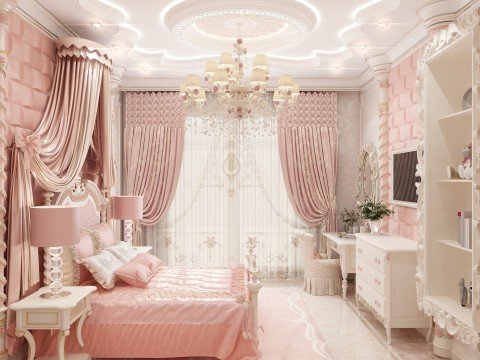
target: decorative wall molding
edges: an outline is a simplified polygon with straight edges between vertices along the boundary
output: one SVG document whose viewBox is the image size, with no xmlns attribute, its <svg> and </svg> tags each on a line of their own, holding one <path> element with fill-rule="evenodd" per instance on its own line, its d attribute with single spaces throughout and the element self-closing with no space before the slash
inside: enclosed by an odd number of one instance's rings
<svg viewBox="0 0 480 360">
<path fill-rule="evenodd" d="M 8 354 L 5 347 L 6 333 L 6 313 L 7 309 L 6 304 L 7 298 L 5 289 L 7 281 L 5 274 L 7 264 L 6 257 L 7 244 L 6 242 L 7 228 L 6 224 L 7 212 L 7 196 L 6 187 L 8 179 L 8 174 L 6 170 L 7 161 L 7 143 L 6 136 L 7 126 L 5 118 L 6 110 L 5 104 L 6 84 L 6 75 L 8 60 L 8 56 L 6 50 L 6 44 L 8 33 L 7 18 L 9 12 L 17 6 L 16 0 L 0 0 L 0 360 L 8 360 Z"/>
<path fill-rule="evenodd" d="M 378 104 L 379 118 L 379 165 L 379 187 L 378 191 L 379 195 L 379 200 L 386 204 L 389 202 L 389 188 L 388 184 L 389 164 L 389 156 L 388 152 L 389 142 L 389 127 L 388 123 L 389 105 L 388 89 L 389 87 L 389 78 L 391 66 L 390 58 L 386 55 L 381 55 L 367 60 L 370 66 L 374 79 L 377 81 L 380 92 L 380 103 Z M 388 221 L 382 219 L 381 226 L 381 231 L 387 231 Z"/>
</svg>

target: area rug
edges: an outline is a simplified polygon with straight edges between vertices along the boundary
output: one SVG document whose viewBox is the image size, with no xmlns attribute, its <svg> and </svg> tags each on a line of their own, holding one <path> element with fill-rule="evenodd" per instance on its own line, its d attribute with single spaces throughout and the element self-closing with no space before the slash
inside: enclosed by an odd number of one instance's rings
<svg viewBox="0 0 480 360">
<path fill-rule="evenodd" d="M 335 360 L 306 305 L 296 288 L 272 287 L 265 286 L 259 292 L 259 339 L 262 360 Z M 167 359 L 170 360 L 214 360 L 209 358 L 187 358 Z"/>
<path fill-rule="evenodd" d="M 335 359 L 317 327 L 315 322 L 306 305 L 296 289 L 290 289 L 271 287 L 266 287 L 260 290 L 259 303 L 259 323 L 261 327 L 259 331 L 260 347 L 262 354 L 262 359 L 271 360 L 312 360 L 316 359 L 327 360 Z"/>
</svg>

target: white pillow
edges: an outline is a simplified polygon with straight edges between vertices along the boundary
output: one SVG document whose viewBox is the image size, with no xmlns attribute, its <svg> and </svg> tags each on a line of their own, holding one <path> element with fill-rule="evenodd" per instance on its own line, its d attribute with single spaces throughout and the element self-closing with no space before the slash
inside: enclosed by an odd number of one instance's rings
<svg viewBox="0 0 480 360">
<path fill-rule="evenodd" d="M 132 246 L 125 242 L 121 241 L 119 243 L 105 248 L 106 251 L 108 251 L 112 254 L 124 264 L 128 263 L 132 260 L 139 254 Z"/>
<path fill-rule="evenodd" d="M 119 268 L 124 265 L 123 263 L 108 251 L 103 250 L 99 254 L 85 258 L 84 258 L 82 263 L 91 273 L 95 279 L 102 287 L 106 289 L 110 289 L 114 287 L 116 279 L 115 271 Z"/>
</svg>

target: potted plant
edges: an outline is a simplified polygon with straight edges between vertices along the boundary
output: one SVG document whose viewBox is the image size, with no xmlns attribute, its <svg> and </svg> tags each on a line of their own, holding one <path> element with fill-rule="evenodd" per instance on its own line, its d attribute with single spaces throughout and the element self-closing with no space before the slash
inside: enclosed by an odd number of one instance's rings
<svg viewBox="0 0 480 360">
<path fill-rule="evenodd" d="M 342 221 L 344 225 L 344 231 L 347 232 L 353 232 L 353 228 L 355 224 L 359 219 L 359 217 L 360 217 L 358 212 L 354 210 L 349 210 L 345 208 L 341 214 Z"/>
<path fill-rule="evenodd" d="M 359 205 L 359 209 L 363 219 L 368 220 L 372 236 L 373 235 L 379 235 L 379 224 L 380 220 L 395 213 L 384 204 L 382 202 L 378 202 L 374 199 L 367 198 L 365 202 Z"/>
</svg>

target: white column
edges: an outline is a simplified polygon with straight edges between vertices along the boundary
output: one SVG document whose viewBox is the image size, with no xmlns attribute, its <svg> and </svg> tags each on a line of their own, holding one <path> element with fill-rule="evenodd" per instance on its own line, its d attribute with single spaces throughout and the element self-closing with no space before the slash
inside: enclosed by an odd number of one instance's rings
<svg viewBox="0 0 480 360">
<path fill-rule="evenodd" d="M 5 287 L 7 282 L 5 277 L 6 257 L 6 229 L 6 199 L 7 195 L 6 191 L 7 175 L 5 168 L 7 162 L 6 149 L 8 145 L 6 142 L 5 100 L 6 84 L 6 75 L 8 56 L 6 52 L 6 40 L 8 35 L 7 18 L 9 11 L 16 7 L 16 0 L 0 0 L 0 145 L 0 238 L 0 360 L 8 360 L 8 354 L 5 348 L 6 328 L 6 292 Z"/>
<path fill-rule="evenodd" d="M 378 105 L 379 117 L 379 194 L 379 198 L 383 203 L 388 204 L 389 200 L 389 188 L 388 184 L 389 172 L 389 159 L 388 155 L 389 141 L 389 127 L 388 123 L 389 109 L 389 99 L 388 95 L 389 81 L 389 77 L 391 66 L 391 62 L 388 56 L 384 55 L 380 55 L 367 59 L 375 79 L 377 81 L 380 92 L 380 101 Z M 382 220 L 380 228 L 382 232 L 388 232 L 388 221 Z"/>
<path fill-rule="evenodd" d="M 111 86 L 111 97 L 112 105 L 111 109 L 112 133 L 112 154 L 114 161 L 115 185 L 112 191 L 112 195 L 122 195 L 123 175 L 123 138 L 122 115 L 122 100 L 120 88 L 121 80 L 125 69 L 118 67 L 113 67 L 110 78 Z M 121 221 L 114 220 L 113 225 L 114 229 L 115 239 L 118 241 L 122 239 L 122 234 Z"/>
</svg>

